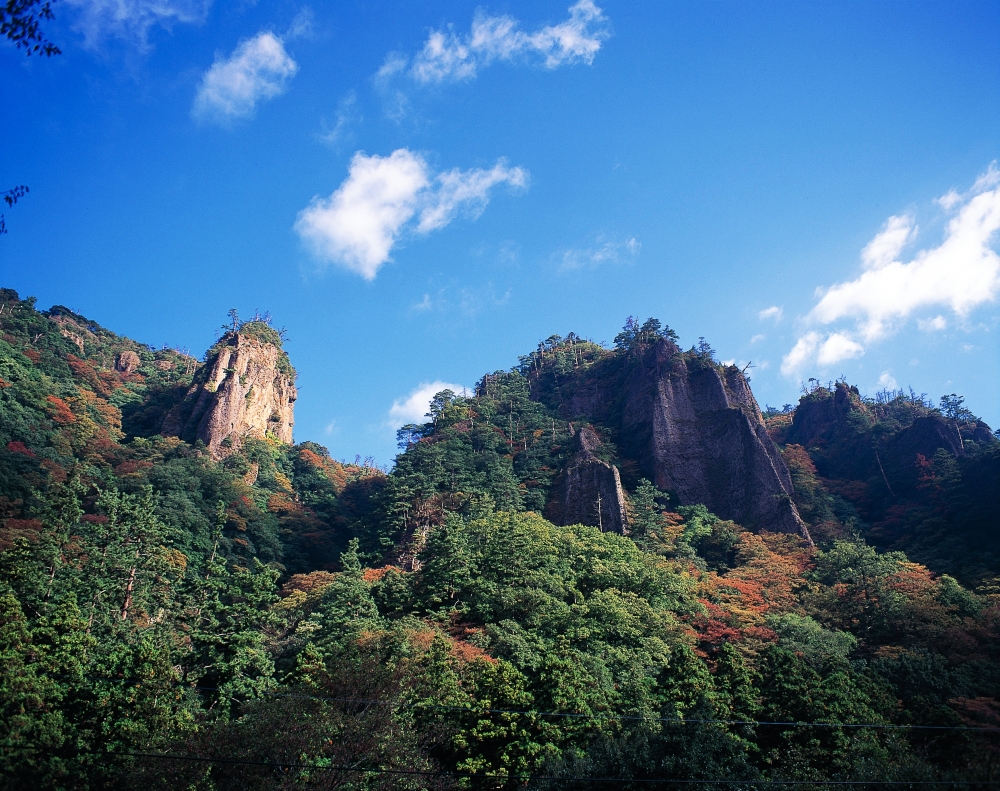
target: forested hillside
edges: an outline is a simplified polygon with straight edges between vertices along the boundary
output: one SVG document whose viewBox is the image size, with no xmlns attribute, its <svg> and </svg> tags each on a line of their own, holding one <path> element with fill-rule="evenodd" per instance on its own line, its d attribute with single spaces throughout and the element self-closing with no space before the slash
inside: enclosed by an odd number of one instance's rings
<svg viewBox="0 0 1000 791">
<path fill-rule="evenodd" d="M 1000 441 L 952 395 L 935 408 L 926 398 L 894 393 L 867 400 L 845 382 L 812 388 L 795 407 L 759 412 L 741 372 L 717 363 L 707 342 L 682 352 L 675 334 L 657 321 L 629 322 L 611 350 L 570 335 L 552 336 L 514 367 L 483 376 L 472 396 L 438 393 L 425 423 L 400 430 L 400 453 L 392 470 L 335 461 L 316 443 L 289 444 L 272 429 L 209 445 L 194 433 L 169 437 L 169 414 L 190 415 L 209 395 L 253 402 L 250 377 L 217 361 L 246 337 L 267 353 L 267 374 L 295 380 L 280 337 L 265 318 L 232 319 L 204 360 L 122 338 L 64 307 L 43 311 L 5 289 L 0 297 L 0 780 L 3 788 L 141 789 L 402 788 L 645 788 L 701 780 L 748 788 L 779 780 L 817 788 L 838 784 L 993 788 L 1000 772 Z M 721 430 L 742 448 L 740 503 L 749 524 L 722 518 L 688 494 L 700 487 L 718 499 L 718 483 L 681 475 L 641 407 L 653 382 L 667 382 L 692 405 L 683 417 L 684 451 L 704 466 L 736 463 L 700 439 Z M 590 499 L 597 479 L 611 482 L 624 514 L 620 532 L 607 530 L 600 501 L 574 524 L 564 524 L 566 497 Z M 762 485 L 780 508 L 749 496 Z M 569 474 L 585 461 L 593 478 Z"/>
</svg>

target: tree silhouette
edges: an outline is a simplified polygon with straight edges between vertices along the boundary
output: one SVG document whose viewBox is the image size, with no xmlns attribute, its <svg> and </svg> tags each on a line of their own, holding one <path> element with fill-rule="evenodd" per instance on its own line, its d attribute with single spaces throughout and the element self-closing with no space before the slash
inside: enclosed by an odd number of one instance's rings
<svg viewBox="0 0 1000 791">
<path fill-rule="evenodd" d="M 0 35 L 4 35 L 20 49 L 24 49 L 27 55 L 39 53 L 49 56 L 61 54 L 61 50 L 45 38 L 40 28 L 40 21 L 54 19 L 51 9 L 51 0 L 7 0 L 0 8 Z"/>
<path fill-rule="evenodd" d="M 24 185 L 20 185 L 6 191 L 2 195 L 4 201 L 9 208 L 16 204 L 19 199 L 23 197 L 29 192 L 29 188 Z M 0 212 L 0 235 L 7 233 L 3 214 Z"/>
</svg>

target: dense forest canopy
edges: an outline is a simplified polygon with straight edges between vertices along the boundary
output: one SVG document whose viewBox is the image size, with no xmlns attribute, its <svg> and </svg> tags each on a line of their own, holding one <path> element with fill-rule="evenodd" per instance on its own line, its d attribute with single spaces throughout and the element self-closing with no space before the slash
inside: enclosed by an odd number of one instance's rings
<svg viewBox="0 0 1000 791">
<path fill-rule="evenodd" d="M 145 347 L 61 306 L 44 312 L 5 289 L 0 297 L 0 779 L 3 788 L 648 788 L 651 781 L 828 782 L 921 784 L 954 781 L 967 789 L 993 787 L 1000 759 L 1000 442 L 955 393 L 934 406 L 925 397 L 898 392 L 865 398 L 845 381 L 807 387 L 798 405 L 762 414 L 794 481 L 794 500 L 813 537 L 749 529 L 653 485 L 636 441 L 617 430 L 615 401 L 602 422 L 571 413 L 592 377 L 623 382 L 657 344 L 677 344 L 677 334 L 657 320 L 628 321 L 611 350 L 571 334 L 548 338 L 513 368 L 484 375 L 471 395 L 437 394 L 424 423 L 404 426 L 393 470 L 336 461 L 317 443 L 284 444 L 270 434 L 248 438 L 219 461 L 202 444 L 160 434 L 164 416 L 196 386 L 203 364 L 183 351 Z M 553 487 L 575 453 L 585 427 L 597 438 L 593 458 L 620 471 L 628 519 L 622 534 L 545 518 Z M 225 329 L 274 346 L 284 375 L 295 375 L 267 316 L 243 322 L 233 313 Z M 702 338 L 679 358 L 687 367 L 726 372 Z"/>
</svg>

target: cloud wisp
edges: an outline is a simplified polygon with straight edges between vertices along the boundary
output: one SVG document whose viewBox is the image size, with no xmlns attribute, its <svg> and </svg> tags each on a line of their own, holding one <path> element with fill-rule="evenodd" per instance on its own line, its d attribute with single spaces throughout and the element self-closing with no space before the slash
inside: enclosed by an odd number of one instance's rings
<svg viewBox="0 0 1000 791">
<path fill-rule="evenodd" d="M 241 42 L 228 58 L 217 58 L 211 68 L 204 74 L 196 95 L 192 111 L 195 118 L 225 125 L 234 120 L 252 116 L 259 102 L 274 98 L 285 92 L 288 83 L 299 68 L 286 51 L 282 39 L 270 32 L 264 31 L 253 38 Z"/>
<path fill-rule="evenodd" d="M 436 394 L 445 390 L 450 390 L 456 394 L 461 395 L 472 391 L 463 385 L 436 380 L 432 382 L 423 382 L 407 395 L 394 401 L 389 411 L 387 423 L 391 428 L 396 429 L 408 424 L 421 424 L 427 420 L 426 416 L 429 411 L 431 401 Z"/>
<path fill-rule="evenodd" d="M 823 368 L 863 354 L 865 346 L 889 336 L 912 317 L 918 317 L 918 327 L 927 332 L 944 330 L 949 323 L 939 311 L 947 309 L 962 321 L 978 306 L 995 301 L 1000 291 L 1000 257 L 993 248 L 1000 225 L 1000 172 L 993 163 L 966 194 L 952 191 L 935 202 L 951 216 L 940 245 L 920 250 L 907 263 L 902 260 L 903 249 L 917 238 L 919 229 L 912 214 L 892 216 L 861 253 L 862 273 L 855 279 L 816 292 L 819 300 L 802 322 L 805 330 L 783 360 L 782 373 L 795 377 L 807 365 L 816 364 Z M 846 322 L 854 322 L 852 327 L 831 327 Z"/>
<path fill-rule="evenodd" d="M 588 268 L 592 269 L 606 263 L 615 264 L 633 260 L 638 256 L 641 249 L 641 243 L 633 236 L 623 242 L 603 241 L 599 238 L 597 246 L 589 248 L 571 248 L 563 251 L 560 256 L 560 271 L 571 271 Z"/>
<path fill-rule="evenodd" d="M 350 128 L 353 124 L 363 121 L 363 116 L 357 110 L 357 94 L 351 90 L 338 104 L 336 125 L 327 128 L 317 136 L 323 142 L 333 146 L 343 143 L 351 135 Z"/>
<path fill-rule="evenodd" d="M 357 152 L 352 159 L 347 179 L 327 198 L 316 197 L 298 216 L 294 229 L 320 261 L 340 265 L 368 280 L 374 279 L 380 268 L 389 261 L 392 249 L 407 230 L 422 235 L 446 226 L 460 214 L 476 218 L 485 210 L 493 187 L 504 183 L 514 188 L 527 188 L 528 172 L 521 167 L 509 167 L 502 158 L 491 169 L 449 170 L 435 175 L 420 155 L 402 147 L 385 157 Z"/>
<path fill-rule="evenodd" d="M 606 18 L 592 0 L 578 0 L 569 10 L 569 18 L 557 24 L 545 26 L 531 33 L 522 30 L 519 21 L 510 16 L 488 16 L 481 10 L 476 12 L 469 33 L 457 35 L 452 28 L 431 31 L 422 49 L 411 61 L 398 53 L 390 53 L 377 76 L 383 80 L 406 71 L 415 82 L 424 85 L 473 80 L 480 70 L 497 61 L 537 63 L 548 69 L 579 63 L 590 65 L 609 33 Z"/>
<path fill-rule="evenodd" d="M 97 49 L 106 38 L 111 37 L 134 42 L 141 51 L 149 48 L 148 39 L 150 29 L 157 25 L 169 31 L 176 24 L 199 24 L 205 22 L 212 0 L 68 0 L 69 5 L 80 9 L 80 14 L 73 27 L 84 35 L 84 46 L 90 49 Z"/>
</svg>

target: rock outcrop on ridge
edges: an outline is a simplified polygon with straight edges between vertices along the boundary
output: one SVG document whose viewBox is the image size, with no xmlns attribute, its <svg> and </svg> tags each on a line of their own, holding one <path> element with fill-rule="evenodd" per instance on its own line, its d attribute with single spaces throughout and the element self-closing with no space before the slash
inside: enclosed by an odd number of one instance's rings
<svg viewBox="0 0 1000 791">
<path fill-rule="evenodd" d="M 875 496 L 913 494 L 920 483 L 920 457 L 930 461 L 940 449 L 955 459 L 966 456 L 964 438 L 987 446 L 996 441 L 988 425 L 979 420 L 962 424 L 935 411 L 913 408 L 909 424 L 896 420 L 874 432 L 874 427 L 879 423 L 878 404 L 863 401 L 857 388 L 838 381 L 832 389 L 818 388 L 802 397 L 791 423 L 782 436 L 784 443 L 801 445 L 809 451 L 820 474 L 827 478 L 871 480 L 875 488 Z"/>
<path fill-rule="evenodd" d="M 269 434 L 279 441 L 291 443 L 294 420 L 294 403 L 297 397 L 294 372 L 275 332 L 264 324 L 262 329 L 245 324 L 239 331 L 227 333 L 210 351 L 206 362 L 197 373 L 182 402 L 168 412 L 161 427 L 164 436 L 176 436 L 190 442 L 202 439 L 214 459 L 225 458 L 248 437 L 262 438 Z"/>
<path fill-rule="evenodd" d="M 576 435 L 580 448 L 554 482 L 545 513 L 545 517 L 557 524 L 583 524 L 600 527 L 602 531 L 622 533 L 626 532 L 628 522 L 619 471 L 615 466 L 600 459 L 595 453 L 601 445 L 600 438 L 591 426 L 585 425 Z"/>
<path fill-rule="evenodd" d="M 767 433 L 761 412 L 742 373 L 735 366 L 723 366 L 681 350 L 665 337 L 623 363 L 619 357 L 602 369 L 601 363 L 581 371 L 572 385 L 562 389 L 560 409 L 566 418 L 585 417 L 608 427 L 616 437 L 619 452 L 660 488 L 675 494 L 682 504 L 702 503 L 721 518 L 733 520 L 753 530 L 798 533 L 809 541 L 809 533 L 792 500 L 793 487 L 791 476 L 776 446 Z"/>
</svg>

